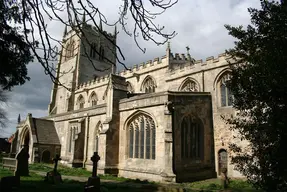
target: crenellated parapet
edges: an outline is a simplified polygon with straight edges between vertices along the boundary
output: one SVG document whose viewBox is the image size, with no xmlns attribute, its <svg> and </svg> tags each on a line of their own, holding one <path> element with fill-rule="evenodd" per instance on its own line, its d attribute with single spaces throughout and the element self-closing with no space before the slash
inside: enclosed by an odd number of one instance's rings
<svg viewBox="0 0 287 192">
<path fill-rule="evenodd" d="M 226 59 L 229 57 L 224 53 L 220 54 L 215 58 L 214 56 L 207 57 L 203 62 L 202 58 L 201 60 L 194 60 L 191 62 L 186 62 L 189 60 L 185 60 L 185 62 L 175 62 L 173 63 L 172 61 L 182 61 L 182 59 L 179 59 L 179 56 L 174 56 L 175 60 L 171 60 L 172 68 L 171 66 L 169 69 L 169 71 L 175 73 L 176 73 L 179 71 L 186 71 L 192 69 L 196 69 L 200 70 L 201 69 L 205 66 L 209 68 L 210 67 L 215 67 L 215 65 L 219 63 L 226 62 L 227 64 Z"/>
<path fill-rule="evenodd" d="M 88 31 L 93 31 L 93 34 L 104 35 L 108 37 L 109 38 L 113 39 L 117 36 L 116 35 L 103 30 L 100 32 L 99 32 L 97 27 L 94 26 L 89 24 L 85 24 L 83 28 L 82 29 L 87 32 Z M 64 40 L 63 38 L 64 41 L 70 38 L 70 37 L 75 35 L 76 34 L 81 31 L 78 30 L 77 33 L 75 31 L 75 30 L 70 29 L 65 32 Z"/>
<path fill-rule="evenodd" d="M 155 58 L 134 66 L 128 70 L 125 70 L 125 69 L 121 71 L 116 73 L 117 76 L 126 77 L 131 76 L 135 73 L 139 74 L 153 70 L 157 70 L 158 66 L 161 65 L 164 67 L 168 65 L 172 65 L 169 68 L 169 72 L 174 73 L 182 72 L 191 70 L 191 69 L 196 71 L 208 67 L 216 67 L 215 65 L 220 62 L 220 66 L 222 62 L 226 62 L 227 65 L 226 59 L 229 57 L 224 53 L 220 54 L 215 58 L 214 56 L 208 57 L 203 61 L 204 60 L 196 60 L 192 59 L 192 60 L 188 59 L 189 55 L 181 54 L 177 54 L 177 53 L 173 56 L 171 53 L 169 58 L 165 56 Z M 99 77 L 83 83 L 78 86 L 77 90 L 83 89 L 87 89 L 103 85 L 104 84 L 108 83 L 109 79 L 109 75 L 104 75 L 106 76 Z M 178 61 L 183 61 L 181 62 L 176 62 Z"/>
<path fill-rule="evenodd" d="M 138 64 L 134 65 L 131 69 L 130 67 L 129 70 L 125 70 L 125 69 L 121 71 L 116 73 L 116 74 L 120 76 L 124 76 L 131 75 L 136 72 L 139 73 L 146 71 L 147 71 L 153 67 L 157 67 L 158 65 L 167 64 L 168 64 L 167 59 L 167 58 L 165 55 L 160 58 L 159 57 L 152 59 L 154 60 L 149 60 L 145 62 Z"/>
<path fill-rule="evenodd" d="M 109 75 L 104 75 L 106 76 L 99 77 L 83 83 L 78 86 L 76 90 L 87 89 L 97 86 L 97 85 L 100 86 L 100 85 L 108 83 L 109 79 Z"/>
<path fill-rule="evenodd" d="M 85 24 L 85 29 L 93 30 L 94 32 L 98 32 L 98 28 L 94 26 L 89 24 Z M 109 33 L 106 31 L 102 30 L 101 33 L 103 35 L 105 35 L 110 38 L 115 38 L 115 35 L 111 34 L 113 33 Z"/>
</svg>

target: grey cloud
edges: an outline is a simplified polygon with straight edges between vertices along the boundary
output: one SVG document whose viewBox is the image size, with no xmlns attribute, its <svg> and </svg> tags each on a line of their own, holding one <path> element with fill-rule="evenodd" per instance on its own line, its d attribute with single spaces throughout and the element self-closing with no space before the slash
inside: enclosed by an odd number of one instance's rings
<svg viewBox="0 0 287 192">
<path fill-rule="evenodd" d="M 186 53 L 185 47 L 188 46 L 191 48 L 190 53 L 196 59 L 203 59 L 206 57 L 218 54 L 233 46 L 234 39 L 228 35 L 227 31 L 224 27 L 224 24 L 239 25 L 248 25 L 250 18 L 247 8 L 252 7 L 259 7 L 260 3 L 258 0 L 197 0 L 193 1 L 187 0 L 180 0 L 175 6 L 156 19 L 156 23 L 165 26 L 165 32 L 171 32 L 175 30 L 178 34 L 175 38 L 171 40 L 171 48 L 173 52 Z M 9 129 L 15 131 L 16 122 L 19 112 L 24 119 L 29 111 L 35 116 L 39 117 L 47 115 L 47 109 L 50 98 L 50 93 L 52 86 L 51 80 L 44 73 L 42 68 L 39 64 L 33 63 L 28 65 L 28 73 L 32 80 L 22 86 L 16 87 L 11 94 L 9 105 L 7 108 L 9 121 Z M 126 58 L 124 62 L 127 66 L 132 66 L 156 57 L 160 57 L 165 54 L 166 45 L 158 46 L 151 41 L 147 42 L 139 39 L 140 45 L 148 50 L 143 54 L 136 46 L 132 37 L 127 36 L 118 26 L 120 33 L 118 37 L 118 44 L 121 48 Z M 99 8 L 108 19 L 110 23 L 114 22 L 118 17 L 118 7 L 123 2 L 119 0 L 112 3 L 109 1 L 100 1 Z M 62 38 L 64 27 L 57 22 L 51 23 L 47 26 L 52 35 L 58 39 Z M 113 28 L 105 26 L 103 27 L 110 32 L 113 32 Z M 129 23 L 129 29 L 132 30 L 132 23 Z M 118 69 L 122 68 L 119 64 Z M 129 22 L 132 20 L 129 16 Z"/>
</svg>

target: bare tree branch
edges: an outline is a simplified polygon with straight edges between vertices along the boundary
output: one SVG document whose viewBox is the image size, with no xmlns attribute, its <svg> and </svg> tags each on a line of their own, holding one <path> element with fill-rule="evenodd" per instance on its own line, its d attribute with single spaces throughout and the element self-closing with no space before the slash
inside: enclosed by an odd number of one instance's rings
<svg viewBox="0 0 287 192">
<path fill-rule="evenodd" d="M 79 0 L 75 1 L 71 0 L 17 0 L 10 6 L 19 6 L 22 24 L 20 27 L 24 34 L 26 40 L 29 45 L 34 56 L 43 67 L 46 75 L 49 75 L 52 81 L 56 84 L 63 86 L 68 89 L 71 89 L 59 81 L 58 74 L 56 74 L 56 64 L 58 60 L 67 59 L 65 52 L 72 51 L 72 53 L 79 52 L 79 47 L 73 47 L 73 50 L 67 50 L 65 43 L 62 39 L 58 39 L 54 37 L 48 32 L 47 28 L 48 22 L 56 21 L 64 25 L 65 29 L 70 28 L 75 32 L 78 38 L 87 42 L 83 47 L 83 56 L 87 58 L 89 62 L 95 71 L 104 71 L 109 70 L 118 63 L 128 70 L 127 66 L 123 62 L 125 58 L 120 47 L 116 43 L 116 36 L 118 32 L 116 30 L 114 35 L 109 34 L 102 29 L 102 25 L 111 26 L 120 26 L 126 34 L 134 39 L 135 43 L 141 51 L 145 52 L 147 50 L 139 45 L 138 37 L 146 41 L 151 41 L 158 45 L 162 45 L 175 36 L 176 32 L 168 33 L 164 33 L 164 27 L 159 26 L 155 22 L 156 17 L 160 15 L 177 3 L 179 0 L 122 0 L 122 4 L 119 8 L 119 16 L 115 22 L 110 23 L 104 14 L 100 10 L 92 0 Z M 115 49 L 109 47 L 109 49 L 114 55 L 115 61 L 106 55 L 104 57 L 104 61 L 110 64 L 107 68 L 101 69 L 98 67 L 88 53 L 91 48 L 99 58 L 101 54 L 97 48 L 92 46 L 92 42 L 90 42 L 85 29 L 89 24 L 93 25 L 99 35 L 112 45 Z M 127 26 L 129 16 L 134 25 L 131 33 Z M 157 12 L 152 12 L 150 7 L 155 8 L 161 10 Z M 68 18 L 63 18 L 64 13 Z M 61 72 L 63 76 L 67 72 Z M 159 41 L 159 38 L 164 39 Z M 148 7 L 148 2 L 150 6 Z"/>
</svg>

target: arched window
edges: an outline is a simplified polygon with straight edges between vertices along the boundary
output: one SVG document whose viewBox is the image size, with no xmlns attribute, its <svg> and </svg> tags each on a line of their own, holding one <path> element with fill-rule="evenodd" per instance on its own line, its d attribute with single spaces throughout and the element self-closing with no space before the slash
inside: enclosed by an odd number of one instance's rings
<svg viewBox="0 0 287 192">
<path fill-rule="evenodd" d="M 193 117 L 195 116 L 188 115 L 183 118 L 183 119 L 181 123 L 181 158 L 184 159 L 201 160 L 203 159 L 204 151 L 204 128 L 200 119 Z"/>
<path fill-rule="evenodd" d="M 191 79 L 186 79 L 183 83 L 180 88 L 180 91 L 191 92 L 198 92 L 199 90 L 197 83 Z"/>
<path fill-rule="evenodd" d="M 144 81 L 142 87 L 142 91 L 144 91 L 146 93 L 151 93 L 155 92 L 156 84 L 152 77 L 148 76 Z"/>
<path fill-rule="evenodd" d="M 78 127 L 76 126 L 71 126 L 69 132 L 69 139 L 68 152 L 72 152 L 72 146 L 73 142 L 76 138 L 78 133 Z"/>
<path fill-rule="evenodd" d="M 233 97 L 231 92 L 229 88 L 227 87 L 227 83 L 230 79 L 230 73 L 227 73 L 223 75 L 219 82 L 220 94 L 220 99 L 222 108 L 223 107 L 227 106 L 231 106 L 233 101 Z"/>
<path fill-rule="evenodd" d="M 90 57 L 93 59 L 95 59 L 97 54 L 96 53 L 97 47 L 96 43 L 92 43 L 90 49 Z"/>
<path fill-rule="evenodd" d="M 99 144 L 99 139 L 100 131 L 102 130 L 102 126 L 103 126 L 101 122 L 99 122 L 96 127 L 95 133 L 94 138 L 95 136 L 94 143 L 94 151 L 97 152 L 98 152 Z"/>
<path fill-rule="evenodd" d="M 99 60 L 102 61 L 104 60 L 105 56 L 105 54 L 103 46 L 100 46 L 100 51 L 99 52 L 100 56 L 99 54 Z"/>
<path fill-rule="evenodd" d="M 66 55 L 65 60 L 69 60 L 70 58 L 74 56 L 75 45 L 73 40 L 72 42 L 68 43 L 66 47 Z"/>
<path fill-rule="evenodd" d="M 84 103 L 85 103 L 84 99 L 82 95 L 81 94 L 78 98 L 77 105 L 78 103 L 78 108 L 81 109 L 85 108 L 84 107 Z"/>
<path fill-rule="evenodd" d="M 89 102 L 91 106 L 96 106 L 97 104 L 98 99 L 96 93 L 94 92 L 92 92 L 90 96 Z"/>
<path fill-rule="evenodd" d="M 132 121 L 128 124 L 129 144 L 129 158 L 151 159 L 155 159 L 155 139 L 156 141 L 155 125 L 153 119 L 149 116 L 144 114 L 140 114 L 135 116 Z"/>
<path fill-rule="evenodd" d="M 134 90 L 130 82 L 127 82 L 127 89 L 129 93 L 133 93 L 134 91 Z"/>
</svg>

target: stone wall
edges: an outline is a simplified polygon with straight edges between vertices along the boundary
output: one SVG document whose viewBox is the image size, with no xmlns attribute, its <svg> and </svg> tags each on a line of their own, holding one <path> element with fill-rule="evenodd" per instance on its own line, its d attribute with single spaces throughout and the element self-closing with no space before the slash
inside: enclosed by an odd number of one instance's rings
<svg viewBox="0 0 287 192">
<path fill-rule="evenodd" d="M 173 134 L 174 142 L 174 170 L 176 177 L 177 182 L 195 181 L 196 180 L 212 178 L 216 176 L 215 172 L 214 157 L 214 147 L 213 132 L 212 111 L 211 96 L 208 94 L 204 94 L 176 93 L 175 95 L 171 96 L 174 109 L 173 112 L 174 113 L 173 126 L 174 136 Z M 198 142 L 200 148 L 202 153 L 198 159 L 193 156 L 186 158 L 183 157 L 182 151 L 183 145 L 187 145 L 183 141 L 182 137 L 187 133 L 182 133 L 182 126 L 183 118 L 187 116 L 191 116 L 189 117 L 194 118 L 194 122 L 198 122 L 199 127 L 199 131 L 203 134 L 200 142 Z"/>
<path fill-rule="evenodd" d="M 162 181 L 162 176 L 161 174 L 165 172 L 165 160 L 166 156 L 165 151 L 165 141 L 164 143 L 165 130 L 168 123 L 164 117 L 164 111 L 165 107 L 164 103 L 167 101 L 168 97 L 162 93 L 155 93 L 147 95 L 137 96 L 128 99 L 124 99 L 120 101 L 120 127 L 119 154 L 120 152 L 119 161 L 119 176 L 136 179 L 146 179 L 156 181 Z M 152 118 L 154 122 L 155 126 L 156 144 L 156 148 L 155 159 L 151 159 L 129 158 L 128 153 L 129 153 L 128 149 L 128 134 L 129 128 L 127 127 L 129 122 L 133 120 L 138 115 L 146 115 Z"/>
</svg>

